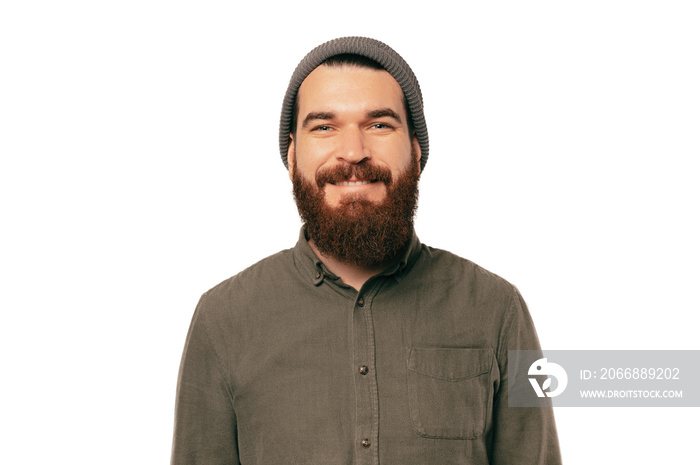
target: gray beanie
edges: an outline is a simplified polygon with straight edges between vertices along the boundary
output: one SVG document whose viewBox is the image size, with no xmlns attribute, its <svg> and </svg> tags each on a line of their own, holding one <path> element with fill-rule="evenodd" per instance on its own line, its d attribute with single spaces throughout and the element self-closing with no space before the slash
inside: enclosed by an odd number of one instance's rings
<svg viewBox="0 0 700 465">
<path fill-rule="evenodd" d="M 408 116 L 412 121 L 415 134 L 421 149 L 421 171 L 426 165 L 429 149 L 429 142 L 427 128 L 423 112 L 423 103 L 421 91 L 417 79 L 409 66 L 402 57 L 387 45 L 374 39 L 363 37 L 342 37 L 327 42 L 315 48 L 304 57 L 295 70 L 290 80 L 283 102 L 280 120 L 279 143 L 282 161 L 288 168 L 287 155 L 290 140 L 289 135 L 293 132 L 291 126 L 296 96 L 301 85 L 307 76 L 325 60 L 336 55 L 347 54 L 361 55 L 377 62 L 391 74 L 401 87 L 408 105 Z"/>
</svg>

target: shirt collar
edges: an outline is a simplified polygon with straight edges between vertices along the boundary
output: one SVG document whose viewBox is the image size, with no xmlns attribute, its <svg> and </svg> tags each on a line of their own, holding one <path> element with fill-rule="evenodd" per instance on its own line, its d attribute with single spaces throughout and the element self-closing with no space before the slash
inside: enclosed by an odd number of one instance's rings
<svg viewBox="0 0 700 465">
<path fill-rule="evenodd" d="M 384 272 L 379 275 L 381 276 L 392 276 L 398 280 L 407 274 L 420 255 L 422 246 L 414 230 L 410 240 L 400 255 L 400 258 L 394 265 Z"/>
<path fill-rule="evenodd" d="M 308 243 L 305 233 L 304 227 L 302 226 L 297 243 L 293 250 L 293 255 L 296 266 L 304 276 L 308 276 L 312 281 L 314 285 L 318 285 L 323 281 L 325 272 L 323 264 L 313 251 Z"/>
<path fill-rule="evenodd" d="M 298 242 L 293 250 L 293 255 L 295 263 L 302 274 L 308 277 L 312 281 L 314 285 L 319 285 L 323 282 L 324 278 L 339 281 L 339 277 L 335 275 L 326 268 L 311 248 L 306 237 L 304 226 L 300 230 Z M 399 280 L 409 271 L 420 255 L 422 246 L 414 230 L 410 240 L 406 247 L 400 253 L 400 259 L 391 267 L 385 271 L 379 274 L 379 276 L 392 276 L 396 279 Z"/>
</svg>

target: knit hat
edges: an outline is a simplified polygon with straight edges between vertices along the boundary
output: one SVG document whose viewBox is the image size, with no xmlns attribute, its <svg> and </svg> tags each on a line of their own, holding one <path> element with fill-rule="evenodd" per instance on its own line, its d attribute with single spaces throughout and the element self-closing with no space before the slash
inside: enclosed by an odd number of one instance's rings
<svg viewBox="0 0 700 465">
<path fill-rule="evenodd" d="M 407 117 L 411 119 L 415 133 L 421 149 L 421 171 L 425 166 L 428 157 L 429 147 L 428 134 L 423 112 L 423 103 L 421 91 L 417 79 L 409 66 L 402 57 L 387 45 L 374 39 L 363 37 L 342 37 L 327 42 L 315 48 L 304 57 L 295 70 L 290 80 L 283 102 L 280 120 L 279 142 L 280 152 L 284 165 L 288 168 L 287 155 L 290 139 L 289 135 L 293 132 L 291 125 L 297 93 L 302 83 L 309 74 L 325 60 L 336 55 L 347 54 L 361 55 L 377 62 L 396 80 L 402 89 L 408 105 L 407 112 Z"/>
</svg>

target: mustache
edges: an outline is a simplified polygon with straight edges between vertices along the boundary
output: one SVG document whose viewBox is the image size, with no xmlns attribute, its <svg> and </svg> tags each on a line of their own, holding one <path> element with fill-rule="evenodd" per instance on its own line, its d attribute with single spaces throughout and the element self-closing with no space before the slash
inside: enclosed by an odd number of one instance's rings
<svg viewBox="0 0 700 465">
<path fill-rule="evenodd" d="M 340 164 L 319 172 L 316 174 L 316 183 L 319 188 L 323 188 L 326 183 L 331 183 L 335 184 L 347 181 L 353 177 L 361 181 L 370 181 L 383 182 L 389 187 L 392 182 L 392 175 L 390 169 L 367 163 L 360 163 L 358 164 Z"/>
</svg>

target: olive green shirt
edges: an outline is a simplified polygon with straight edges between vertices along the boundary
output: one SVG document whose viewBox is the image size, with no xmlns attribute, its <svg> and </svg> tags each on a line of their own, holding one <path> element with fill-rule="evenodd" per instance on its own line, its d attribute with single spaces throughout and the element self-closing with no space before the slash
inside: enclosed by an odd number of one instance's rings
<svg viewBox="0 0 700 465">
<path fill-rule="evenodd" d="M 206 292 L 197 306 L 185 344 L 178 384 L 172 464 L 252 464 L 265 465 L 316 464 L 323 465 L 346 464 L 420 465 L 433 464 L 561 464 L 552 409 L 507 407 L 507 350 L 540 348 L 526 305 L 513 285 L 465 259 L 421 244 L 415 235 L 398 263 L 387 271 L 366 281 L 359 292 L 328 271 L 309 246 L 302 232 L 296 246 L 265 259 Z"/>
</svg>

